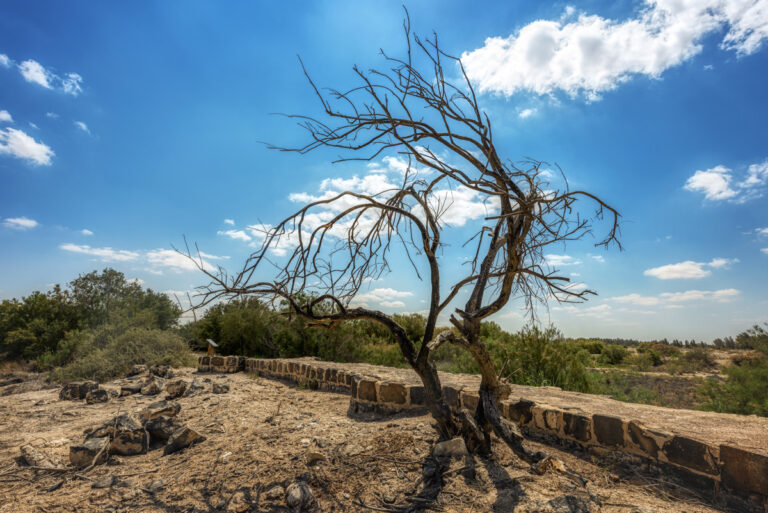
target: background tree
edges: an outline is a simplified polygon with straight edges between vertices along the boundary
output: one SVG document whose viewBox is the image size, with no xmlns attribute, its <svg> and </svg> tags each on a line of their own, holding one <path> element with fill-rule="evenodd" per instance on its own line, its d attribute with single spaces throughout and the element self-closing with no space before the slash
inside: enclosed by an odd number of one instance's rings
<svg viewBox="0 0 768 513">
<path fill-rule="evenodd" d="M 593 221 L 608 216 L 606 236 L 596 243 L 597 247 L 617 243 L 618 213 L 590 192 L 568 189 L 555 190 L 548 182 L 543 162 L 528 160 L 519 163 L 503 160 L 495 145 L 490 119 L 482 110 L 459 59 L 446 54 L 439 46 L 437 36 L 424 40 L 411 33 L 407 18 L 404 27 L 407 49 L 404 59 L 382 54 L 389 68 L 365 72 L 354 67 L 359 84 L 348 91 L 331 90 L 324 94 L 304 71 L 323 109 L 324 117 L 293 116 L 311 137 L 305 147 L 276 149 L 306 153 L 323 147 L 350 153 L 339 160 L 368 160 L 396 152 L 409 163 L 398 186 L 370 194 L 348 191 L 309 203 L 264 233 L 264 244 L 247 259 L 242 270 L 236 274 L 206 269 L 198 253 L 185 252 L 212 281 L 201 289 L 200 307 L 224 297 L 252 295 L 267 301 L 284 301 L 311 325 L 330 328 L 344 322 L 364 319 L 378 323 L 390 331 L 405 359 L 424 383 L 427 405 L 442 439 L 462 435 L 471 451 L 485 454 L 491 450 L 490 435 L 493 431 L 525 460 L 534 460 L 514 426 L 501 418 L 497 402 L 509 394 L 509 387 L 502 383 L 480 335 L 482 321 L 498 312 L 514 298 L 521 299 L 528 310 L 553 298 L 559 301 L 582 301 L 595 292 L 570 288 L 569 279 L 548 266 L 543 255 L 548 246 L 578 239 L 591 232 Z M 404 324 L 382 311 L 353 305 L 353 299 L 368 278 L 377 278 L 389 270 L 389 258 L 394 250 L 402 250 L 419 277 L 427 280 L 429 309 L 418 341 L 411 340 Z M 473 237 L 466 241 L 474 254 L 463 277 L 445 288 L 440 259 L 449 227 L 444 220 L 456 190 L 472 191 L 481 196 L 490 213 Z M 445 400 L 436 367 L 430 357 L 440 344 L 452 343 L 471 354 L 481 372 L 480 399 L 476 412 L 452 409 Z M 262 268 L 271 264 L 267 254 L 277 244 L 294 247 L 272 280 L 260 280 Z M 438 315 L 450 308 L 452 329 L 437 329 Z M 454 306 L 458 293 L 468 291 L 469 297 L 462 306 Z M 462 79 L 455 85 L 445 77 L 455 73 Z M 584 202 L 592 208 L 585 217 L 580 211 Z"/>
</svg>

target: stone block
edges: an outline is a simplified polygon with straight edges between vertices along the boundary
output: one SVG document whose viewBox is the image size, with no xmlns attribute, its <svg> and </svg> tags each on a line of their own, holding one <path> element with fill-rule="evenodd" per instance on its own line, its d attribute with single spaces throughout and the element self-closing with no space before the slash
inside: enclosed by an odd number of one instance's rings
<svg viewBox="0 0 768 513">
<path fill-rule="evenodd" d="M 129 455 L 142 454 L 148 451 L 149 437 L 141 423 L 132 415 L 126 413 L 114 418 L 88 434 L 86 439 L 98 439 L 105 438 L 110 441 L 109 448 L 110 452 L 122 455 Z"/>
<path fill-rule="evenodd" d="M 225 365 L 225 358 L 222 356 L 212 356 L 210 360 L 210 365 L 213 367 L 224 367 Z"/>
<path fill-rule="evenodd" d="M 461 403 L 462 407 L 470 411 L 474 412 L 476 409 L 479 402 L 479 397 L 476 393 L 472 392 L 462 391 L 460 394 Z"/>
<path fill-rule="evenodd" d="M 165 387 L 166 393 L 166 399 L 175 399 L 179 397 L 183 396 L 188 386 L 188 384 L 184 379 L 180 379 L 167 383 Z"/>
<path fill-rule="evenodd" d="M 338 370 L 334 368 L 329 368 L 326 372 L 325 380 L 329 383 L 337 383 L 338 377 Z"/>
<path fill-rule="evenodd" d="M 600 444 L 608 446 L 624 446 L 624 433 L 623 422 L 621 418 L 604 415 L 593 415 L 593 427 L 596 438 Z"/>
<path fill-rule="evenodd" d="M 103 389 L 98 388 L 88 392 L 85 397 L 86 403 L 91 404 L 109 402 L 109 395 L 107 391 Z"/>
<path fill-rule="evenodd" d="M 170 436 L 164 449 L 164 455 L 173 453 L 190 446 L 191 445 L 205 441 L 206 437 L 200 434 L 194 430 L 185 426 L 179 428 Z"/>
<path fill-rule="evenodd" d="M 711 447 L 704 443 L 691 438 L 680 436 L 675 436 L 663 445 L 662 451 L 668 461 L 679 465 L 689 469 L 693 469 L 714 475 L 718 474 L 717 456 Z"/>
<path fill-rule="evenodd" d="M 508 402 L 508 419 L 519 423 L 523 425 L 530 423 L 533 417 L 532 409 L 535 403 L 531 401 L 523 399 L 519 399 L 521 400 Z"/>
<path fill-rule="evenodd" d="M 580 442 L 589 442 L 592 438 L 592 425 L 590 417 L 586 415 L 569 412 L 562 412 L 564 434 Z"/>
<path fill-rule="evenodd" d="M 449 406 L 456 408 L 460 407 L 460 390 L 452 386 L 443 386 L 443 394 L 446 401 Z"/>
<path fill-rule="evenodd" d="M 210 365 L 211 356 L 200 356 L 198 359 L 198 364 L 201 365 L 206 365 L 206 366 Z"/>
<path fill-rule="evenodd" d="M 129 395 L 140 393 L 141 389 L 144 385 L 140 382 L 136 383 L 132 383 L 125 385 L 121 386 L 120 392 L 120 396 L 124 396 Z"/>
<path fill-rule="evenodd" d="M 720 459 L 722 466 L 722 484 L 728 488 L 745 493 L 756 493 L 768 497 L 768 456 L 763 455 L 726 445 L 720 445 Z"/>
<path fill-rule="evenodd" d="M 416 406 L 425 405 L 425 391 L 423 386 L 409 386 L 408 388 L 409 392 L 410 404 Z"/>
<path fill-rule="evenodd" d="M 152 403 L 139 412 L 139 417 L 142 423 L 145 424 L 150 420 L 162 416 L 168 416 L 172 417 L 178 414 L 182 406 L 178 402 L 172 401 L 157 401 L 159 402 Z"/>
<path fill-rule="evenodd" d="M 60 400 L 78 400 L 85 399 L 86 395 L 91 391 L 99 388 L 99 384 L 94 381 L 85 381 L 83 382 L 74 382 L 65 384 L 60 391 L 59 396 Z"/>
<path fill-rule="evenodd" d="M 627 430 L 629 437 L 630 448 L 634 448 L 637 451 L 651 458 L 658 459 L 660 447 L 656 437 L 652 436 L 653 432 L 649 430 L 639 423 L 635 421 L 630 421 L 627 426 Z"/>
<path fill-rule="evenodd" d="M 405 385 L 398 383 L 387 383 L 385 382 L 380 384 L 379 391 L 379 399 L 383 402 L 399 404 L 407 404 L 407 391 Z"/>
<path fill-rule="evenodd" d="M 109 439 L 105 437 L 99 438 L 91 438 L 86 440 L 83 444 L 70 447 L 69 457 L 71 464 L 77 467 L 84 467 L 90 465 L 96 456 L 100 453 L 99 459 L 96 462 L 97 465 L 106 461 L 107 455 L 106 447 L 109 443 Z"/>
<path fill-rule="evenodd" d="M 357 384 L 357 398 L 365 401 L 376 402 L 377 400 L 376 381 L 368 379 L 361 379 Z"/>
</svg>

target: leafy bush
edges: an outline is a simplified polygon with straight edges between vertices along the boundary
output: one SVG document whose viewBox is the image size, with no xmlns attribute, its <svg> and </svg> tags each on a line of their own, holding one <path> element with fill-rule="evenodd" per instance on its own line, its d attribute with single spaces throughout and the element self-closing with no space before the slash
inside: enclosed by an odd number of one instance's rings
<svg viewBox="0 0 768 513">
<path fill-rule="evenodd" d="M 733 365 L 723 367 L 722 372 L 726 375 L 726 379 L 723 383 L 715 378 L 708 378 L 700 388 L 699 392 L 703 400 L 702 409 L 720 412 L 768 416 L 768 332 L 758 325 L 736 336 L 742 346 L 754 348 L 757 352 Z"/>
<path fill-rule="evenodd" d="M 89 379 L 103 382 L 125 374 L 133 364 L 160 365 L 168 365 L 176 367 L 194 365 L 195 359 L 186 342 L 180 337 L 172 332 L 154 329 L 130 328 L 119 336 L 109 339 L 102 345 L 94 334 L 84 334 L 72 339 L 73 355 L 69 363 L 52 371 L 52 378 L 58 381 Z"/>
<path fill-rule="evenodd" d="M 598 362 L 609 365 L 618 365 L 622 363 L 629 353 L 629 350 L 625 347 L 614 344 L 609 344 L 604 347 Z"/>
</svg>

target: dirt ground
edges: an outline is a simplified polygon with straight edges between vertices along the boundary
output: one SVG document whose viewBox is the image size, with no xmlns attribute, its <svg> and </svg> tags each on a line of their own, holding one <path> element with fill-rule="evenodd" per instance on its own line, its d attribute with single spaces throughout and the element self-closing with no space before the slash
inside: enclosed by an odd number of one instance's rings
<svg viewBox="0 0 768 513">
<path fill-rule="evenodd" d="M 347 415 L 348 396 L 307 390 L 240 373 L 231 375 L 197 374 L 186 368 L 181 377 L 206 385 L 204 394 L 180 398 L 179 420 L 207 437 L 207 441 L 165 457 L 161 448 L 136 456 L 111 456 L 109 461 L 85 473 L 36 471 L 19 465 L 20 446 L 28 443 L 67 466 L 69 446 L 83 441 L 84 430 L 98 426 L 120 413 L 139 410 L 160 397 L 129 396 L 94 405 L 58 399 L 58 389 L 33 390 L 0 397 L 0 513 L 33 512 L 198 512 L 235 511 L 268 512 L 289 511 L 281 488 L 298 479 L 307 482 L 317 501 L 317 511 L 355 512 L 395 511 L 398 505 L 422 504 L 425 511 L 460 512 L 640 513 L 669 512 L 702 513 L 720 511 L 705 504 L 692 493 L 666 487 L 647 477 L 630 477 L 587 454 L 573 454 L 529 441 L 531 447 L 561 458 L 568 467 L 588 480 L 585 487 L 557 470 L 539 476 L 501 445 L 493 459 L 452 459 L 442 465 L 442 481 L 437 499 L 431 502 L 422 488 L 436 469 L 429 452 L 437 439 L 428 417 L 353 418 Z M 211 385 L 217 382 L 231 385 L 228 394 L 211 394 Z M 111 487 L 94 489 L 93 484 L 108 476 L 118 476 Z M 127 379 L 106 383 L 103 388 L 118 389 Z"/>
</svg>

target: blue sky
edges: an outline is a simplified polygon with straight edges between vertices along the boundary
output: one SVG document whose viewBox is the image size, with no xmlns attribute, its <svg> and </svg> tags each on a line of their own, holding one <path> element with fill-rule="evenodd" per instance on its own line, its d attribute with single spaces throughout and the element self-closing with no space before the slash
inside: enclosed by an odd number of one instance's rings
<svg viewBox="0 0 768 513">
<path fill-rule="evenodd" d="M 209 262 L 236 270 L 259 237 L 249 226 L 276 223 L 299 206 L 290 195 L 315 196 L 342 186 L 363 188 L 396 172 L 397 160 L 331 165 L 336 153 L 322 150 L 304 156 L 267 150 L 260 140 L 289 146 L 303 143 L 304 133 L 275 112 L 318 114 L 318 107 L 295 56 L 300 55 L 318 85 L 342 88 L 355 85 L 351 66 L 381 67 L 380 47 L 395 55 L 403 50 L 402 9 L 396 2 L 154 2 L 5 2 L 0 8 L 0 298 L 16 297 L 73 279 L 77 274 L 111 266 L 157 290 L 188 291 L 206 281 L 170 248 L 187 238 L 199 244 Z M 436 30 L 446 51 L 461 57 L 494 126 L 496 147 L 509 159 L 536 158 L 560 165 L 572 185 L 594 192 L 621 211 L 624 251 L 595 249 L 589 241 L 552 249 L 548 262 L 600 294 L 583 305 L 551 305 L 538 311 L 542 322 L 553 322 L 568 335 L 712 340 L 768 320 L 768 87 L 768 0 L 659 0 L 655 2 L 487 2 L 480 10 L 467 1 L 407 2 L 414 30 L 425 35 Z M 365 291 L 361 301 L 386 311 L 411 312 L 423 310 L 427 289 L 406 266 L 394 265 L 395 272 Z M 461 241 L 481 216 L 472 197 L 458 197 L 450 225 L 454 238 L 442 261 L 449 273 L 459 271 Z M 516 302 L 494 318 L 508 330 L 526 322 Z"/>
</svg>

